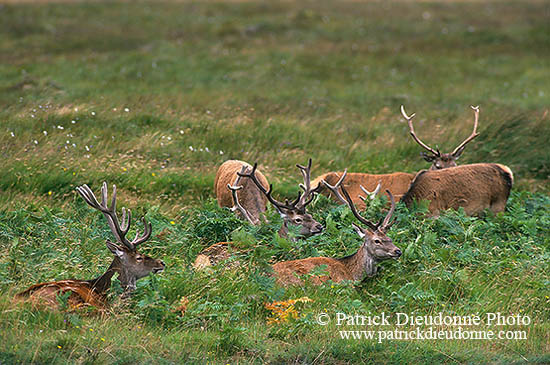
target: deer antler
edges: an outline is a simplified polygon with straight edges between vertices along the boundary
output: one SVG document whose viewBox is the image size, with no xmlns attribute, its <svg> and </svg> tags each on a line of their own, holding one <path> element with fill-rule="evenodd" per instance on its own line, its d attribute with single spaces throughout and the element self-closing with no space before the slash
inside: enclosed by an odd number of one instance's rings
<svg viewBox="0 0 550 365">
<path fill-rule="evenodd" d="M 102 212 L 107 220 L 109 226 L 111 230 L 118 242 L 123 244 L 130 250 L 135 251 L 138 245 L 150 238 L 152 231 L 152 225 L 146 221 L 144 217 L 142 219 L 144 226 L 144 232 L 140 237 L 137 231 L 135 238 L 130 242 L 126 237 L 131 224 L 131 211 L 124 208 L 122 208 L 122 225 L 120 225 L 116 212 L 116 186 L 113 184 L 113 193 L 110 207 L 107 207 L 108 194 L 107 189 L 107 183 L 104 182 L 101 189 L 102 200 L 100 205 L 97 200 L 91 189 L 85 184 L 76 188 L 76 189 L 87 203 L 93 208 Z"/>
<path fill-rule="evenodd" d="M 337 189 L 339 189 L 347 174 L 347 168 L 334 186 L 330 185 L 329 183 L 324 180 L 322 180 L 322 182 L 337 198 L 341 203 L 346 204 L 347 204 L 347 202 Z"/>
<path fill-rule="evenodd" d="M 308 162 L 307 168 L 299 164 L 296 165 L 300 170 L 303 176 L 304 184 L 299 185 L 304 191 L 303 195 L 302 195 L 296 205 L 301 209 L 305 208 L 309 204 L 310 204 L 314 197 L 316 192 L 317 193 L 321 190 L 321 186 L 319 184 L 315 189 L 311 190 L 310 176 L 312 161 L 311 157 Z"/>
<path fill-rule="evenodd" d="M 401 112 L 404 118 L 407 120 L 410 131 L 410 133 L 414 140 L 421 146 L 436 156 L 440 156 L 440 152 L 437 150 L 435 150 L 424 143 L 418 138 L 415 132 L 413 127 L 412 120 L 415 116 L 417 114 L 413 113 L 410 117 L 406 113 L 403 105 L 401 105 Z"/>
<path fill-rule="evenodd" d="M 366 225 L 374 231 L 378 229 L 379 225 L 380 224 L 375 224 L 363 217 L 359 214 L 350 196 L 346 189 L 342 186 L 340 186 L 340 190 L 341 189 L 347 203 L 355 217 L 362 223 Z"/>
<path fill-rule="evenodd" d="M 386 193 L 389 195 L 391 203 L 391 207 L 381 224 L 379 228 L 379 230 L 386 232 L 396 221 L 396 219 L 390 222 L 390 220 L 395 210 L 396 205 L 395 202 L 394 198 L 392 194 L 389 190 L 386 190 Z"/>
<path fill-rule="evenodd" d="M 462 152 L 462 151 L 468 143 L 478 136 L 479 136 L 479 133 L 477 133 L 477 129 L 479 116 L 479 106 L 471 106 L 471 107 L 474 111 L 474 125 L 472 134 L 457 147 L 455 148 L 451 154 L 454 156 L 459 156 Z"/>
<path fill-rule="evenodd" d="M 366 197 L 364 197 L 360 195 L 359 196 L 360 199 L 366 202 L 367 197 L 371 199 L 369 200 L 374 200 L 374 199 L 380 190 L 381 186 L 381 181 L 379 181 L 379 182 L 375 189 L 371 192 L 370 192 L 365 188 L 361 185 L 360 184 L 360 188 L 366 195 Z"/>
<path fill-rule="evenodd" d="M 233 185 L 227 184 L 228 189 L 231 190 L 234 203 L 234 207 L 230 208 L 233 212 L 237 210 L 253 225 L 255 225 L 258 223 L 240 203 L 237 195 L 237 191 L 243 188 L 243 187 L 239 185 L 242 176 L 239 174 Z M 248 168 L 244 165 L 239 173 L 245 173 Z"/>
<path fill-rule="evenodd" d="M 255 163 L 250 174 L 242 171 L 237 173 L 238 176 L 250 178 L 261 192 L 265 195 L 270 202 L 280 210 L 283 209 L 291 210 L 296 209 L 296 205 L 299 201 L 301 197 L 299 194 L 298 198 L 293 202 L 289 206 L 288 201 L 284 204 L 278 201 L 272 197 L 272 183 L 267 191 L 262 184 L 258 180 L 255 174 L 257 167 L 257 163 Z"/>
</svg>

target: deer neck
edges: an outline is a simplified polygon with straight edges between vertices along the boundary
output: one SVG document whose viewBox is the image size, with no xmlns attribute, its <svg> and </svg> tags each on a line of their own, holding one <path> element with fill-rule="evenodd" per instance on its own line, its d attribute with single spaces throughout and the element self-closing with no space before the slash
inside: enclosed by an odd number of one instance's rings
<svg viewBox="0 0 550 365">
<path fill-rule="evenodd" d="M 356 253 L 341 259 L 340 260 L 348 269 L 354 281 L 355 280 L 361 280 L 365 276 L 371 276 L 375 274 L 377 270 L 377 262 L 374 257 L 371 256 L 367 250 L 366 243 L 363 244 Z"/>
<path fill-rule="evenodd" d="M 111 263 L 109 267 L 104 274 L 95 279 L 88 281 L 93 289 L 94 289 L 100 294 L 105 294 L 108 289 L 110 288 L 111 284 L 111 280 L 113 276 L 116 272 L 120 272 L 121 263 L 119 258 L 115 257 Z"/>
</svg>

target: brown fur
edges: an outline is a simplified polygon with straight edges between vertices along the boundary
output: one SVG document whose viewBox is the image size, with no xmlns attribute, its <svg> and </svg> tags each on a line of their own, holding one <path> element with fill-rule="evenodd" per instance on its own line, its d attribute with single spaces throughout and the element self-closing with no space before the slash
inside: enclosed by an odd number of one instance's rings
<svg viewBox="0 0 550 365">
<path fill-rule="evenodd" d="M 100 292 L 93 287 L 89 281 L 79 280 L 63 280 L 61 281 L 36 284 L 24 291 L 16 295 L 16 300 L 23 300 L 31 302 L 35 307 L 44 306 L 52 308 L 58 308 L 60 304 L 57 297 L 69 292 L 71 293 L 67 300 L 68 308 L 70 311 L 83 306 L 92 306 L 98 309 L 104 309 L 107 303 L 105 294 Z"/>
<path fill-rule="evenodd" d="M 220 207 L 227 207 L 231 208 L 234 204 L 231 192 L 226 185 L 233 185 L 238 176 L 237 173 L 241 170 L 243 166 L 248 166 L 252 171 L 252 166 L 245 162 L 237 160 L 227 160 L 218 169 L 215 179 L 214 187 L 217 200 Z M 238 191 L 238 199 L 242 205 L 254 219 L 260 219 L 260 216 L 266 211 L 267 199 L 249 178 L 241 178 L 239 185 L 244 187 Z M 269 184 L 262 172 L 256 171 L 256 175 L 261 184 L 268 190 Z"/>
<path fill-rule="evenodd" d="M 231 256 L 230 250 L 235 248 L 231 242 L 218 242 L 208 247 L 201 252 L 197 257 L 193 265 L 193 268 L 200 270 L 217 264 L 222 261 L 229 259 Z M 233 261 L 231 267 L 239 265 L 239 261 Z"/>
<path fill-rule="evenodd" d="M 467 215 L 476 215 L 488 208 L 495 213 L 504 212 L 513 182 L 513 175 L 510 169 L 505 165 L 486 163 L 464 165 L 437 170 L 423 170 L 416 175 L 407 192 L 401 200 L 409 207 L 415 201 L 430 200 L 429 210 L 432 215 L 438 215 L 441 210 L 464 208 Z"/>
<path fill-rule="evenodd" d="M 360 184 L 369 191 L 373 191 L 381 181 L 381 191 L 390 190 L 398 201 L 407 191 L 411 182 L 414 178 L 414 174 L 399 172 L 390 174 L 377 174 L 355 173 L 348 173 L 343 185 L 350 194 L 354 204 L 361 210 L 365 209 L 365 203 L 359 197 L 359 195 L 365 197 L 365 193 L 360 188 Z M 315 188 L 323 180 L 332 185 L 336 184 L 339 178 L 342 176 L 343 172 L 329 172 L 318 177 L 310 184 Z M 332 198 L 332 199 L 337 200 L 331 192 L 323 185 L 321 193 Z"/>
<path fill-rule="evenodd" d="M 336 259 L 324 257 L 317 257 L 298 260 L 280 262 L 272 266 L 279 285 L 302 285 L 303 283 L 299 276 L 305 275 L 319 266 L 326 265 L 326 271 L 327 275 L 317 276 L 312 276 L 310 281 L 314 284 L 319 285 L 330 279 L 334 282 L 340 282 L 344 280 L 352 280 L 352 275 L 346 266 L 340 261 Z"/>
</svg>

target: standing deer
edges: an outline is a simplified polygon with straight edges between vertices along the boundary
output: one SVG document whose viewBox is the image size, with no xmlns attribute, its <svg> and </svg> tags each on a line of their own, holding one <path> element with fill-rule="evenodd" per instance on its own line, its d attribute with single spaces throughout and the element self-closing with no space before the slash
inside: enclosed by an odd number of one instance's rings
<svg viewBox="0 0 550 365">
<path fill-rule="evenodd" d="M 450 153 L 441 153 L 438 148 L 435 150 L 424 143 L 417 137 L 413 127 L 412 120 L 416 114 L 414 113 L 409 116 L 406 113 L 403 105 L 401 105 L 401 112 L 403 116 L 407 121 L 412 138 L 421 146 L 429 152 L 421 152 L 422 157 L 427 161 L 432 163 L 429 170 L 437 170 L 457 166 L 456 160 L 461 156 L 467 144 L 478 136 L 477 130 L 479 115 L 479 106 L 470 106 L 474 111 L 474 126 L 473 131 L 469 137 L 467 138 L 457 147 Z"/>
<path fill-rule="evenodd" d="M 141 236 L 137 233 L 135 238 L 131 241 L 126 238 L 131 222 L 131 211 L 122 207 L 122 224 L 120 224 L 116 213 L 116 186 L 113 185 L 113 193 L 110 207 L 107 207 L 107 185 L 104 181 L 101 191 L 102 198 L 101 205 L 87 184 L 77 188 L 77 191 L 90 206 L 102 212 L 117 242 L 106 241 L 107 248 L 114 254 L 114 258 L 109 267 L 103 275 L 91 280 L 66 280 L 36 284 L 15 296 L 20 299 L 26 298 L 35 303 L 41 302 L 54 307 L 58 305 L 58 296 L 66 293 L 70 293 L 67 300 L 70 308 L 74 308 L 84 305 L 91 305 L 98 308 L 104 308 L 107 303 L 107 292 L 110 287 L 112 278 L 116 272 L 126 295 L 136 289 L 136 281 L 152 273 L 158 273 L 164 270 L 165 264 L 160 260 L 155 259 L 137 252 L 137 246 L 150 238 L 152 231 L 151 225 L 143 218 L 144 231 Z"/>
<path fill-rule="evenodd" d="M 500 164 L 486 163 L 480 163 L 446 168 L 437 170 L 424 170 L 419 172 L 412 182 L 409 189 L 401 200 L 409 207 L 416 201 L 430 200 L 429 210 L 432 215 L 437 216 L 441 210 L 464 208 L 466 215 L 476 215 L 488 208 L 495 213 L 504 211 L 513 183 L 513 174 L 509 167 Z"/>
<path fill-rule="evenodd" d="M 378 270 L 377 263 L 383 260 L 400 257 L 402 253 L 400 249 L 396 247 L 386 233 L 396 220 L 390 221 L 395 209 L 395 202 L 391 192 L 387 190 L 391 203 L 391 207 L 384 219 L 375 224 L 362 217 L 357 211 L 352 199 L 342 184 L 345 177 L 345 173 L 333 187 L 324 180 L 323 184 L 336 196 L 347 203 L 356 218 L 367 227 L 363 228 L 353 223 L 354 228 L 364 241 L 360 248 L 352 255 L 339 259 L 324 257 L 307 258 L 298 260 L 280 262 L 272 266 L 277 283 L 284 286 L 291 285 L 304 285 L 300 275 L 306 275 L 316 268 L 325 269 L 326 275 L 312 277 L 312 283 L 320 284 L 328 280 L 339 282 L 346 280 L 360 281 L 364 276 L 374 276 Z M 343 198 L 338 190 L 342 190 Z"/>
</svg>

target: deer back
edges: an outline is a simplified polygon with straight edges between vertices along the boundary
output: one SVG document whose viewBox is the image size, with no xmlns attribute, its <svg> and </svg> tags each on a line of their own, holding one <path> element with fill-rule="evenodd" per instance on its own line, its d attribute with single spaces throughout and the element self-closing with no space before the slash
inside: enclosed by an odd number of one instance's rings
<svg viewBox="0 0 550 365">
<path fill-rule="evenodd" d="M 59 308 L 60 304 L 58 297 L 68 292 L 70 293 L 67 299 L 68 309 L 75 309 L 84 306 L 92 306 L 101 309 L 106 307 L 107 302 L 105 293 L 99 292 L 93 288 L 89 281 L 81 280 L 61 280 L 63 281 L 41 283 L 33 285 L 24 291 L 16 295 L 16 300 L 23 300 L 28 301 L 35 306 L 44 306 L 52 308 Z"/>
<path fill-rule="evenodd" d="M 430 200 L 429 210 L 432 215 L 438 215 L 441 210 L 464 208 L 467 215 L 476 215 L 488 208 L 495 213 L 504 212 L 513 182 L 513 173 L 506 165 L 487 163 L 474 164 L 457 166 L 439 170 L 423 170 L 417 174 L 411 184 L 409 189 L 402 199 L 405 204 L 410 207 L 414 201 Z"/>
<path fill-rule="evenodd" d="M 237 178 L 237 173 L 241 171 L 242 167 L 245 166 L 252 170 L 252 166 L 245 162 L 237 160 L 228 160 L 221 165 L 218 170 L 215 179 L 214 187 L 219 207 L 226 207 L 230 208 L 234 206 L 232 194 L 227 185 L 233 186 Z M 266 211 L 267 199 L 260 191 L 250 179 L 241 179 L 239 184 L 243 187 L 238 193 L 238 199 L 240 203 L 253 218 L 258 219 Z M 261 184 L 268 190 L 269 184 L 265 176 L 260 172 L 256 170 L 256 175 Z"/>
<path fill-rule="evenodd" d="M 289 261 L 280 262 L 273 265 L 274 275 L 278 284 L 282 286 L 293 285 L 302 285 L 304 281 L 298 276 L 306 275 L 316 268 L 324 268 L 325 275 L 315 275 L 311 277 L 311 283 L 318 285 L 330 280 L 334 282 L 340 282 L 346 280 L 353 280 L 353 276 L 345 265 L 340 261 L 336 259 L 324 257 L 315 257 Z"/>
<path fill-rule="evenodd" d="M 396 172 L 397 173 L 385 174 L 349 173 L 348 172 L 346 178 L 343 184 L 345 188 L 349 193 L 352 199 L 357 208 L 363 210 L 366 206 L 364 201 L 359 198 L 359 195 L 365 196 L 365 194 L 360 187 L 361 186 L 370 191 L 375 190 L 380 182 L 380 191 L 389 190 L 398 200 L 407 192 L 409 186 L 415 175 L 410 173 Z M 322 183 L 322 179 L 332 185 L 335 185 L 344 172 L 329 172 L 317 177 L 312 183 L 313 188 L 320 184 L 322 185 L 321 193 L 332 198 L 332 199 L 337 200 L 335 196 Z"/>
</svg>

